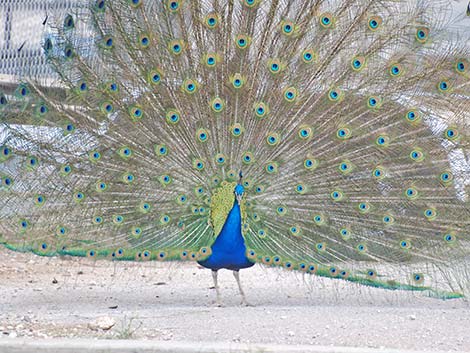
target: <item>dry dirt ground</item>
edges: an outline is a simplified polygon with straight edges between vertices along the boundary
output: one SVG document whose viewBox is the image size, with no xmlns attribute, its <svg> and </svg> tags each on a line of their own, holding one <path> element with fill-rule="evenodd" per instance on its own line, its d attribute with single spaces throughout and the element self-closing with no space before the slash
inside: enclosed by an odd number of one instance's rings
<svg viewBox="0 0 470 353">
<path fill-rule="evenodd" d="M 195 263 L 111 263 L 106 261 L 92 262 L 86 259 L 43 258 L 28 254 L 13 253 L 0 248 L 0 340 L 4 337 L 20 339 L 26 337 L 46 340 L 57 337 L 76 338 L 131 339 L 182 342 L 226 342 L 284 344 L 388 348 L 429 351 L 470 351 L 470 305 L 462 300 L 443 300 L 428 298 L 421 294 L 359 287 L 348 283 L 255 266 L 240 273 L 251 307 L 241 307 L 236 282 L 229 271 L 221 271 L 219 277 L 224 307 L 216 307 L 211 304 L 215 296 L 210 270 L 198 268 Z"/>
</svg>

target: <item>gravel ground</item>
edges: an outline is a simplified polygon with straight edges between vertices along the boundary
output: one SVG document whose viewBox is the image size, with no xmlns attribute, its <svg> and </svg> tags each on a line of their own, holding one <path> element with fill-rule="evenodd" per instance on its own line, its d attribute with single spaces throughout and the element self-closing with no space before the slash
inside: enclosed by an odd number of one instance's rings
<svg viewBox="0 0 470 353">
<path fill-rule="evenodd" d="M 220 271 L 219 279 L 224 307 L 215 307 L 212 303 L 215 297 L 210 271 L 199 267 L 194 263 L 111 263 L 106 261 L 92 262 L 86 259 L 43 258 L 28 254 L 20 254 L 0 249 L 0 338 L 83 338 L 130 339 L 181 342 L 215 342 L 364 347 L 432 351 L 470 351 L 470 306 L 463 299 L 445 301 L 425 297 L 421 294 L 366 288 L 347 283 L 279 270 L 254 267 L 241 272 L 242 282 L 252 307 L 241 307 L 236 282 L 229 271 Z"/>
</svg>

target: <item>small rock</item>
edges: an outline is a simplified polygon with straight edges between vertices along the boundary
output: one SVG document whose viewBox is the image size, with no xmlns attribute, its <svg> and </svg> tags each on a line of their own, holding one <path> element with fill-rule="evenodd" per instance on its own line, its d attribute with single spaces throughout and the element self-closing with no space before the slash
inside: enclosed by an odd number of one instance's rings
<svg viewBox="0 0 470 353">
<path fill-rule="evenodd" d="M 295 335 L 296 334 L 292 331 L 288 331 L 287 334 L 289 337 L 294 337 Z"/>
<path fill-rule="evenodd" d="M 88 327 L 92 330 L 98 331 L 99 330 L 103 330 L 105 331 L 111 329 L 115 324 L 116 323 L 114 319 L 110 317 L 99 317 L 94 321 L 88 324 Z"/>
<path fill-rule="evenodd" d="M 169 332 L 166 332 L 164 336 L 163 335 L 163 340 L 166 341 L 172 340 L 173 336 L 173 333 Z"/>
<path fill-rule="evenodd" d="M 416 320 L 416 316 L 414 315 L 410 315 L 408 316 L 409 320 Z"/>
</svg>

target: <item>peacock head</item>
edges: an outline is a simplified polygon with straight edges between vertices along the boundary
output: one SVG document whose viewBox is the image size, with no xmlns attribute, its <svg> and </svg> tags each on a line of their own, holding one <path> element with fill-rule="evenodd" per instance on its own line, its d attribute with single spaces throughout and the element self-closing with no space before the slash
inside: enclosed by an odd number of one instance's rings
<svg viewBox="0 0 470 353">
<path fill-rule="evenodd" d="M 242 196 L 244 192 L 244 188 L 241 184 L 237 184 L 234 191 L 237 196 Z"/>
<path fill-rule="evenodd" d="M 237 200 L 240 205 L 244 192 L 244 188 L 239 182 L 235 187 L 234 192 Z"/>
</svg>

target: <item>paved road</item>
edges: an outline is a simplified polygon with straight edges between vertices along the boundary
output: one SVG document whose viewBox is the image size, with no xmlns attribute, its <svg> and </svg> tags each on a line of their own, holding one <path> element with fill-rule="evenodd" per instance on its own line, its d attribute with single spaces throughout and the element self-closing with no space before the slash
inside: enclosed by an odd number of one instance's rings
<svg viewBox="0 0 470 353">
<path fill-rule="evenodd" d="M 41 341 L 4 339 L 0 341 L 0 352 L 17 353 L 28 353 L 32 352 L 39 353 L 107 353 L 111 352 L 116 353 L 130 353 L 134 352 L 145 353 L 258 353 L 367 353 L 417 353 L 417 351 L 412 351 L 385 349 L 338 347 L 311 346 L 301 345 L 296 346 L 255 344 L 245 344 L 203 343 L 199 342 L 189 343 L 134 341 L 86 340 L 70 340 L 64 339 Z"/>
</svg>

